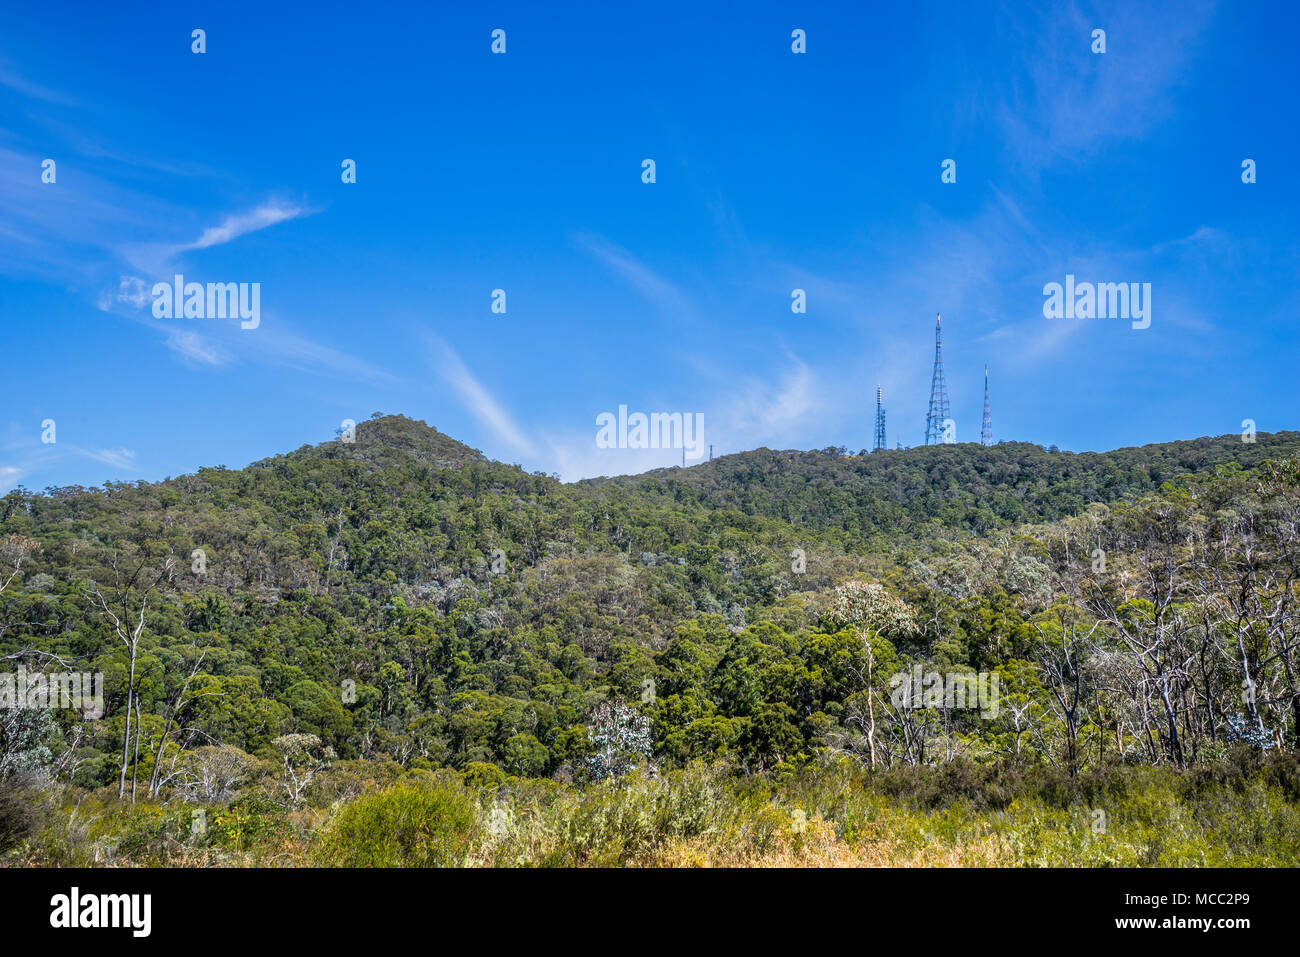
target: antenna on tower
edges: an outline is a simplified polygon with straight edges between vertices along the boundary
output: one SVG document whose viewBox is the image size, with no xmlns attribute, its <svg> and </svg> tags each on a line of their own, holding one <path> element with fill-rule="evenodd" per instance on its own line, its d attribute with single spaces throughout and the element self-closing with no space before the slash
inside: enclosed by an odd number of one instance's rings
<svg viewBox="0 0 1300 957">
<path fill-rule="evenodd" d="M 936 347 L 930 399 L 926 422 L 925 445 L 942 443 L 945 431 L 945 423 L 950 417 L 950 410 L 942 359 L 940 314 L 936 313 Z"/>
<path fill-rule="evenodd" d="M 981 433 L 981 444 L 985 446 L 990 446 L 993 444 L 992 437 L 991 416 L 989 399 L 988 378 L 988 366 L 986 362 L 985 367 L 984 400 L 983 419 Z"/>
<path fill-rule="evenodd" d="M 886 441 L 886 419 L 885 410 L 882 403 L 882 389 L 878 385 L 877 392 L 877 405 L 876 409 L 873 451 L 879 451 L 887 448 Z"/>
</svg>

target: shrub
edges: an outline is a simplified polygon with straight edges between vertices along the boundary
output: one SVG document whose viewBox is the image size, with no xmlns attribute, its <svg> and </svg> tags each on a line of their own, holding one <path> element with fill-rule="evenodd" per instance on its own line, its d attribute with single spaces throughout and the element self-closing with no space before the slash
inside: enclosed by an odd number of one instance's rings
<svg viewBox="0 0 1300 957">
<path fill-rule="evenodd" d="M 44 823 L 51 811 L 51 800 L 48 788 L 42 786 L 41 776 L 36 774 L 13 774 L 0 780 L 0 854 L 13 849 L 34 835 Z"/>
<path fill-rule="evenodd" d="M 361 797 L 346 805 L 327 829 L 317 849 L 317 862 L 329 866 L 376 867 L 454 867 L 463 864 L 473 842 L 477 812 L 475 800 L 464 788 L 443 784 L 423 785 L 403 784 L 377 793 Z"/>
</svg>

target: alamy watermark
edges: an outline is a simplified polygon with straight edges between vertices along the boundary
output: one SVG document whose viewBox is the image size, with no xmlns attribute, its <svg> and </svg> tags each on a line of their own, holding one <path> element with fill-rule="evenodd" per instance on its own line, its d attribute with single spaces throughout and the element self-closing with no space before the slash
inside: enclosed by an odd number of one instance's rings
<svg viewBox="0 0 1300 957">
<path fill-rule="evenodd" d="M 1044 296 L 1043 315 L 1047 318 L 1101 318 L 1132 319 L 1132 329 L 1147 329 L 1151 321 L 1151 283 L 1113 283 L 1076 282 L 1073 274 L 1067 274 L 1064 284 L 1052 282 L 1043 287 Z"/>
<path fill-rule="evenodd" d="M 256 329 L 260 324 L 260 282 L 201 283 L 185 281 L 182 274 L 176 274 L 172 283 L 156 282 L 152 288 L 154 317 L 161 319 L 183 318 L 210 319 L 241 318 L 241 329 Z"/>
<path fill-rule="evenodd" d="M 920 665 L 915 665 L 911 672 L 903 671 L 892 676 L 889 683 L 892 690 L 891 705 L 902 710 L 918 710 L 923 708 L 944 709 L 979 709 L 983 720 L 995 719 L 999 711 L 999 675 L 995 672 L 964 673 L 952 672 L 945 674 L 924 671 Z"/>
<path fill-rule="evenodd" d="M 78 886 L 73 886 L 68 894 L 56 894 L 50 898 L 51 913 L 49 919 L 50 927 L 58 929 L 96 928 L 122 928 L 131 930 L 134 938 L 148 937 L 151 932 L 152 897 L 149 893 L 115 894 L 82 894 Z"/>
<path fill-rule="evenodd" d="M 650 413 L 634 412 L 629 415 L 626 405 L 619 405 L 617 415 L 605 411 L 596 416 L 597 433 L 596 444 L 598 448 L 663 449 L 683 449 L 688 460 L 702 458 L 705 449 L 703 413 Z"/>
<path fill-rule="evenodd" d="M 48 709 L 63 708 L 79 710 L 86 719 L 97 720 L 104 715 L 104 673 L 67 673 L 47 674 L 43 672 L 30 672 L 21 664 L 15 673 L 0 673 L 0 709 Z"/>
</svg>

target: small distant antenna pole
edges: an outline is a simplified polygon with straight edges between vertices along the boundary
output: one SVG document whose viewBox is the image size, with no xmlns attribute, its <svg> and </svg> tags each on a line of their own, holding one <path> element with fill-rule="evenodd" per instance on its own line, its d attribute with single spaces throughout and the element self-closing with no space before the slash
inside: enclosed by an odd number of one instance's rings
<svg viewBox="0 0 1300 957">
<path fill-rule="evenodd" d="M 713 446 L 714 445 L 710 444 L 709 449 L 709 461 L 712 461 L 713 457 Z"/>
</svg>

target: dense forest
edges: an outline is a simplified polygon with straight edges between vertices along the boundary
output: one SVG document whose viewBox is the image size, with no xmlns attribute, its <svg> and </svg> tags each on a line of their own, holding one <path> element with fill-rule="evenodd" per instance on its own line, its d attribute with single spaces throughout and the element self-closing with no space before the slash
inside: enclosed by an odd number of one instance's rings
<svg viewBox="0 0 1300 957">
<path fill-rule="evenodd" d="M 1300 433 L 1237 435 L 1080 455 L 1019 443 L 945 445 L 870 453 L 753 450 L 689 468 L 571 483 L 496 462 L 417 421 L 378 414 L 350 434 L 235 470 L 218 467 L 161 482 L 13 491 L 0 499 L 0 660 L 31 687 L 70 673 L 102 675 L 102 715 L 55 707 L 0 708 L 0 859 L 13 863 L 744 863 L 1299 863 L 1300 650 L 1294 601 L 1300 569 Z"/>
</svg>

